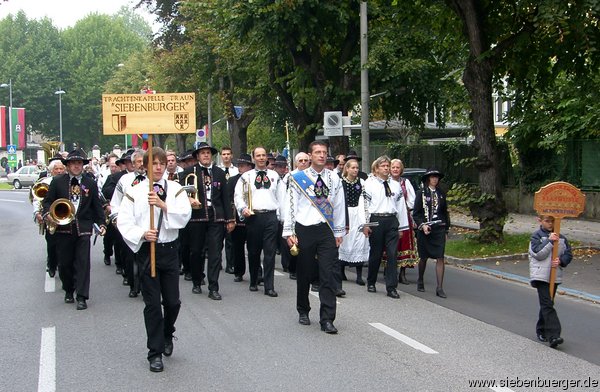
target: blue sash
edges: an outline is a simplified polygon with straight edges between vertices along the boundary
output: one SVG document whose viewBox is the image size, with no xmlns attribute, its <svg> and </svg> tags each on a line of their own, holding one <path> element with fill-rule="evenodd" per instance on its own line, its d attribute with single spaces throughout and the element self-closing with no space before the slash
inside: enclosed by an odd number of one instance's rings
<svg viewBox="0 0 600 392">
<path fill-rule="evenodd" d="M 317 198 L 316 196 L 312 196 L 308 194 L 308 189 L 312 186 L 314 186 L 314 182 L 307 175 L 304 171 L 300 171 L 292 175 L 293 180 L 304 195 L 308 198 L 311 203 L 321 214 L 324 217 L 332 231 L 334 226 L 333 219 L 333 207 L 330 201 L 325 197 Z"/>
</svg>

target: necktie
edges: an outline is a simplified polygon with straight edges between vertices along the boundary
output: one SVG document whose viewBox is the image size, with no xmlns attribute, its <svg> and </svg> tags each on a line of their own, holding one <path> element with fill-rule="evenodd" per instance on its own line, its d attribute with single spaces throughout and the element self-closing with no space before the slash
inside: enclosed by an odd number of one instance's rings
<svg viewBox="0 0 600 392">
<path fill-rule="evenodd" d="M 391 190 L 387 181 L 383 181 L 383 184 L 385 189 L 385 193 L 386 197 L 391 197 L 392 195 L 392 194 Z"/>
<path fill-rule="evenodd" d="M 318 174 L 317 180 L 316 180 L 314 188 L 315 196 L 318 198 L 327 198 L 329 195 L 329 190 L 327 186 L 325 185 L 323 180 L 320 174 Z"/>
<path fill-rule="evenodd" d="M 145 176 L 141 174 L 137 175 L 132 183 L 132 186 L 134 186 L 145 180 Z"/>
<path fill-rule="evenodd" d="M 175 178 L 175 173 L 168 173 L 168 180 L 173 181 Z"/>
<path fill-rule="evenodd" d="M 166 193 L 164 189 L 160 184 L 156 183 L 153 186 L 153 190 L 163 202 L 164 201 L 166 200 Z"/>
<path fill-rule="evenodd" d="M 270 187 L 270 180 L 268 176 L 266 171 L 262 170 L 258 170 L 260 171 L 257 171 L 257 175 L 255 181 L 255 185 L 256 189 L 260 189 L 262 188 L 269 189 Z"/>
<path fill-rule="evenodd" d="M 202 167 L 202 170 L 204 179 L 204 183 L 206 192 L 209 192 L 210 190 L 211 178 L 209 170 L 207 167 Z"/>
<path fill-rule="evenodd" d="M 75 177 L 74 176 L 71 180 L 71 197 L 70 197 L 72 202 L 77 202 L 79 199 L 81 191 L 79 180 Z"/>
<path fill-rule="evenodd" d="M 230 176 L 229 169 L 228 167 L 225 167 L 225 176 L 226 180 L 228 180 Z"/>
</svg>

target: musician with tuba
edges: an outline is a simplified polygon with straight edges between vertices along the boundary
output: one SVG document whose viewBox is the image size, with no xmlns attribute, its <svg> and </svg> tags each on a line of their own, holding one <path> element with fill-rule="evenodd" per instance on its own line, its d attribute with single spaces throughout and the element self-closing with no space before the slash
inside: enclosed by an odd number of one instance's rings
<svg viewBox="0 0 600 392">
<path fill-rule="evenodd" d="M 43 215 L 50 227 L 55 227 L 56 250 L 60 257 L 58 264 L 59 275 L 65 295 L 64 303 L 75 303 L 74 293 L 77 301 L 77 310 L 87 309 L 87 300 L 89 296 L 90 274 L 90 238 L 93 233 L 93 225 L 97 224 L 100 235 L 104 235 L 106 230 L 104 223 L 104 214 L 95 181 L 83 174 L 83 165 L 90 162 L 81 150 L 74 150 L 69 153 L 62 163 L 66 166 L 67 173 L 54 177 L 43 201 Z"/>
<path fill-rule="evenodd" d="M 46 172 L 48 175 L 38 180 L 31 188 L 31 198 L 33 209 L 34 221 L 39 227 L 40 234 L 45 236 L 47 252 L 47 268 L 46 270 L 52 279 L 55 275 L 57 268 L 58 259 L 56 251 L 56 242 L 53 235 L 46 229 L 46 224 L 43 218 L 43 211 L 42 202 L 47 193 L 53 177 L 63 174 L 65 170 L 65 166 L 62 162 L 62 156 L 58 155 L 50 159 Z"/>
</svg>

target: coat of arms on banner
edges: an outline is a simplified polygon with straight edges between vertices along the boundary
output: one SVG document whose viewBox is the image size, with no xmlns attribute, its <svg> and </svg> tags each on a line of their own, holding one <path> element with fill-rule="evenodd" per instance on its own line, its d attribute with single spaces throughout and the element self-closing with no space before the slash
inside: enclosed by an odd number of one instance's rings
<svg viewBox="0 0 600 392">
<path fill-rule="evenodd" d="M 188 113 L 175 113 L 174 116 L 174 123 L 175 127 L 179 130 L 186 130 L 189 126 L 189 117 Z"/>
</svg>

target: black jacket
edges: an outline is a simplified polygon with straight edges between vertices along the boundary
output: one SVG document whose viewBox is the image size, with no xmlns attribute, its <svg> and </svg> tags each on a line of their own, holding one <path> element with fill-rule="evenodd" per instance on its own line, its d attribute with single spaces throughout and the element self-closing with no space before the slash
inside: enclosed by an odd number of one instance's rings
<svg viewBox="0 0 600 392">
<path fill-rule="evenodd" d="M 79 204 L 76 212 L 75 219 L 72 225 L 76 228 L 74 234 L 79 236 L 86 235 L 91 235 L 93 224 L 104 225 L 104 212 L 98 194 L 98 190 L 96 182 L 84 174 L 81 181 L 81 194 Z M 60 198 L 70 199 L 70 177 L 67 173 L 54 177 L 51 183 L 48 191 L 42 203 L 44 215 L 48 213 L 53 202 Z M 71 233 L 71 226 L 59 226 L 56 232 Z"/>
<path fill-rule="evenodd" d="M 210 221 L 219 222 L 233 222 L 235 221 L 231 205 L 230 196 L 224 171 L 213 164 L 211 168 L 212 173 L 211 182 L 211 207 L 207 208 L 208 203 L 204 183 L 205 180 L 202 168 L 199 164 L 195 164 L 194 166 L 190 167 L 179 173 L 179 183 L 182 185 L 191 185 L 185 183 L 186 176 L 194 172 L 195 167 L 198 181 L 199 194 L 198 196 L 201 204 L 201 208 L 192 210 L 191 222 L 206 222 Z M 209 209 L 213 210 L 213 219 L 209 219 Z"/>
<path fill-rule="evenodd" d="M 432 205 L 432 193 L 429 187 L 426 187 L 422 190 L 418 190 L 416 193 L 414 208 L 412 214 L 415 224 L 419 227 L 424 223 L 433 219 L 431 215 L 433 214 Z M 442 223 L 433 227 L 445 227 L 445 231 L 448 232 L 450 225 L 450 218 L 447 207 L 446 196 L 444 192 L 437 187 L 435 191 L 437 194 L 438 201 L 437 216 L 434 220 L 441 220 Z M 424 202 L 428 205 L 430 217 L 425 216 Z"/>
</svg>

